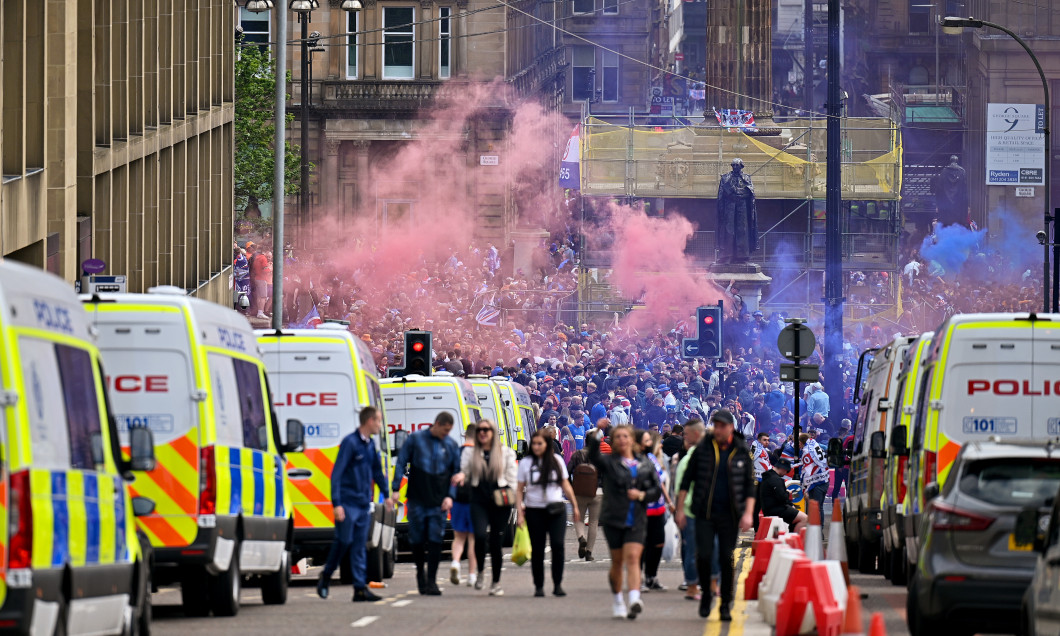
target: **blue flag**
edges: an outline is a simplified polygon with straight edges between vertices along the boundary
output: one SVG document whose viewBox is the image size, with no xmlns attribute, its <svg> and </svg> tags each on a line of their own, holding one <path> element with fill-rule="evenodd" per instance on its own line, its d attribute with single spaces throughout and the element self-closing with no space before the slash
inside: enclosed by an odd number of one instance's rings
<svg viewBox="0 0 1060 636">
<path fill-rule="evenodd" d="M 576 190 L 580 190 L 580 171 L 579 167 L 580 155 L 580 125 L 576 125 L 567 143 L 566 149 L 561 160 L 559 179 L 559 184 L 561 188 Z"/>
</svg>

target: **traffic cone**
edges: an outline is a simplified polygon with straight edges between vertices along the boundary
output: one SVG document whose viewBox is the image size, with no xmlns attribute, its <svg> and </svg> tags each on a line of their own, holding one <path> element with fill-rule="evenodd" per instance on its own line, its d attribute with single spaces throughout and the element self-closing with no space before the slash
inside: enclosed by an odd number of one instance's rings
<svg viewBox="0 0 1060 636">
<path fill-rule="evenodd" d="M 848 586 L 848 596 L 846 610 L 843 621 L 841 636 L 864 636 L 864 631 L 862 617 L 862 607 L 860 589 L 855 585 Z"/>
<path fill-rule="evenodd" d="M 837 502 L 833 502 L 832 515 L 828 538 L 828 543 L 826 555 L 826 559 L 838 561 L 841 565 L 845 581 L 849 587 L 850 582 L 849 567 L 846 551 L 845 533 L 842 518 L 842 511 L 840 506 Z"/>
<path fill-rule="evenodd" d="M 824 552 L 820 510 L 818 502 L 812 500 L 808 502 L 809 518 L 809 523 L 805 529 L 804 543 L 807 556 L 811 561 L 820 561 L 824 559 Z"/>
<path fill-rule="evenodd" d="M 870 621 L 870 627 L 869 636 L 886 636 L 884 616 L 879 612 L 877 612 L 872 614 Z"/>
</svg>

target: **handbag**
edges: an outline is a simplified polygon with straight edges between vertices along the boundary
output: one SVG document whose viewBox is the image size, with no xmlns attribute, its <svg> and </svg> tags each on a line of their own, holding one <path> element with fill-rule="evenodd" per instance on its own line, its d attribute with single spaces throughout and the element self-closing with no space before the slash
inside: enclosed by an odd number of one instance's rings
<svg viewBox="0 0 1060 636">
<path fill-rule="evenodd" d="M 551 502 L 547 503 L 545 509 L 548 514 L 553 515 L 557 515 L 561 514 L 566 515 L 566 503 L 562 501 L 557 502 Z"/>
<path fill-rule="evenodd" d="M 493 490 L 493 497 L 495 505 L 499 507 L 509 507 L 514 505 L 515 501 L 515 493 L 513 488 L 509 487 L 498 487 Z"/>
</svg>

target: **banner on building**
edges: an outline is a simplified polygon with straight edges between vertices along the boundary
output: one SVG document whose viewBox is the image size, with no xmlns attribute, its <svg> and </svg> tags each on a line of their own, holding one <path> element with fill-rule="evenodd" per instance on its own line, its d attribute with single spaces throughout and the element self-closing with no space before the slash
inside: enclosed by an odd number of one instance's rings
<svg viewBox="0 0 1060 636">
<path fill-rule="evenodd" d="M 567 143 L 565 151 L 562 157 L 559 172 L 559 187 L 568 189 L 580 190 L 580 172 L 579 168 L 580 154 L 580 123 L 575 127 Z"/>
<path fill-rule="evenodd" d="M 757 130 L 752 111 L 733 109 L 725 109 L 719 110 L 715 108 L 714 112 L 718 122 L 723 128 L 727 128 L 731 132 L 744 132 Z"/>
<path fill-rule="evenodd" d="M 1045 146 L 1044 137 L 1045 111 L 1043 105 L 1028 104 L 988 103 L 986 134 L 986 185 L 1032 186 L 1044 184 L 1045 166 Z"/>
</svg>

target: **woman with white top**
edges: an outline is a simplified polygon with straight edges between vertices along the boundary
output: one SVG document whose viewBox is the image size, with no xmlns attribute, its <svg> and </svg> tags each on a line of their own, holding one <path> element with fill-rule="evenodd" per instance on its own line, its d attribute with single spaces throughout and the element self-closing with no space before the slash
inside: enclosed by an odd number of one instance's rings
<svg viewBox="0 0 1060 636">
<path fill-rule="evenodd" d="M 532 435 L 530 443 L 531 454 L 520 460 L 517 473 L 516 504 L 519 525 L 526 523 L 531 543 L 531 565 L 536 597 L 544 597 L 544 562 L 546 537 L 551 545 L 553 593 L 558 597 L 567 596 L 561 585 L 564 565 L 564 546 L 567 516 L 564 495 L 572 503 L 574 519 L 580 519 L 575 496 L 562 457 L 552 451 L 550 440 L 543 431 L 539 430 Z"/>
</svg>

